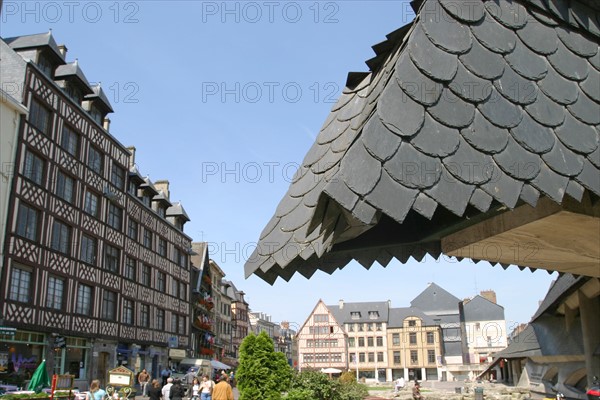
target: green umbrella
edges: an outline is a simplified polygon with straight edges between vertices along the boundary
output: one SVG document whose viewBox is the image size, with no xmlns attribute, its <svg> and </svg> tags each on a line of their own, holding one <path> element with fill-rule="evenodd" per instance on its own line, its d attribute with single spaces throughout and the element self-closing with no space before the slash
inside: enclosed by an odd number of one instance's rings
<svg viewBox="0 0 600 400">
<path fill-rule="evenodd" d="M 37 394 L 41 392 L 43 388 L 50 386 L 50 383 L 46 366 L 46 360 L 44 359 L 36 369 L 32 376 L 28 386 L 28 390 L 34 390 Z"/>
</svg>

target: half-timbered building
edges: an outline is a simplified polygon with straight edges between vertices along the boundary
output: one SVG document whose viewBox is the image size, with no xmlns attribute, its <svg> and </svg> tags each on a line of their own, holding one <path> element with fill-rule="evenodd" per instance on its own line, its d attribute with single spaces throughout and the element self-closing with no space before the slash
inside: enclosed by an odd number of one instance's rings
<svg viewBox="0 0 600 400">
<path fill-rule="evenodd" d="M 126 365 L 136 372 L 145 367 L 156 376 L 169 361 L 170 349 L 188 350 L 190 329 L 190 263 L 191 238 L 182 231 L 189 218 L 180 203 L 170 203 L 168 181 L 154 183 L 140 175 L 135 164 L 135 149 L 126 147 L 110 134 L 107 114 L 113 110 L 101 87 L 89 83 L 77 62 L 66 62 L 66 47 L 57 45 L 51 33 L 0 39 L 2 88 L 30 111 L 21 118 L 8 205 L 4 249 L 4 266 L 0 280 L 0 310 L 5 326 L 16 328 L 16 333 L 0 335 L 0 352 L 17 375 L 25 379 L 43 358 L 54 372 L 75 374 L 77 387 L 86 388 L 92 377 L 106 382 L 106 372 L 117 365 Z"/>
</svg>

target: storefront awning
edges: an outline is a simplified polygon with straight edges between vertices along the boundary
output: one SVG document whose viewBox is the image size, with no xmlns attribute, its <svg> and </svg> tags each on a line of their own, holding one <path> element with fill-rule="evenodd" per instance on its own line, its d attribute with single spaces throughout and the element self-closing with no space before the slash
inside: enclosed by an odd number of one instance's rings
<svg viewBox="0 0 600 400">
<path fill-rule="evenodd" d="M 231 367 L 217 360 L 211 360 L 211 366 L 215 369 L 221 370 L 226 369 L 231 369 Z"/>
</svg>

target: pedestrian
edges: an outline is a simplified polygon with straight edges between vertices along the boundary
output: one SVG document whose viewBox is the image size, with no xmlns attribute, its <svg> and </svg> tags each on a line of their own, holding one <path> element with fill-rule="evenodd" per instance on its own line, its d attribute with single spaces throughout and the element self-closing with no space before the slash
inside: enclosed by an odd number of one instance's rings
<svg viewBox="0 0 600 400">
<path fill-rule="evenodd" d="M 412 396 L 413 400 L 423 400 L 423 398 L 420 391 L 420 385 L 418 381 L 416 379 L 415 382 L 412 392 Z"/>
<path fill-rule="evenodd" d="M 162 387 L 162 391 L 161 391 L 163 399 L 164 400 L 170 400 L 170 392 L 171 388 L 173 385 L 173 378 L 169 377 L 168 379 L 167 377 L 167 383 Z"/>
<path fill-rule="evenodd" d="M 184 396 L 185 398 L 186 391 L 182 385 L 180 379 L 175 379 L 170 389 L 169 399 L 172 400 L 182 400 Z"/>
<path fill-rule="evenodd" d="M 235 382 L 234 377 L 235 379 L 234 371 L 232 370 L 230 371 L 229 382 L 232 387 L 235 387 Z"/>
<path fill-rule="evenodd" d="M 138 382 L 142 391 L 142 396 L 145 397 L 147 396 L 147 386 L 150 381 L 150 376 L 145 368 L 138 374 Z"/>
<path fill-rule="evenodd" d="M 106 394 L 105 390 L 101 389 L 100 386 L 100 382 L 97 378 L 90 383 L 89 393 L 86 397 L 86 400 L 103 400 Z"/>
<path fill-rule="evenodd" d="M 187 386 L 191 386 L 193 382 L 194 378 L 196 378 L 197 377 L 196 372 L 197 374 L 197 369 L 194 367 L 190 367 L 187 373 L 186 373 L 184 377 L 184 381 Z"/>
<path fill-rule="evenodd" d="M 171 375 L 171 370 L 167 367 L 166 367 L 161 371 L 162 383 L 163 386 L 167 384 L 167 380 Z"/>
<path fill-rule="evenodd" d="M 405 383 L 404 377 L 400 376 L 395 382 L 395 391 L 396 393 L 399 392 L 404 389 Z"/>
<path fill-rule="evenodd" d="M 232 388 L 228 382 L 228 378 L 227 374 L 223 374 L 220 378 L 218 382 L 214 385 L 212 400 L 234 400 Z"/>
<path fill-rule="evenodd" d="M 188 397 L 193 400 L 199 400 L 201 387 L 199 379 L 196 377 L 194 377 L 192 382 L 188 389 L 187 396 Z"/>
<path fill-rule="evenodd" d="M 213 381 L 209 379 L 208 375 L 203 375 L 202 380 L 200 384 L 201 388 L 200 393 L 200 400 L 212 400 L 212 396 L 213 390 L 215 385 Z"/>
<path fill-rule="evenodd" d="M 160 383 L 158 379 L 153 379 L 151 383 L 148 385 L 149 387 L 147 390 L 147 394 L 149 398 L 149 400 L 161 400 L 162 393 Z"/>
</svg>

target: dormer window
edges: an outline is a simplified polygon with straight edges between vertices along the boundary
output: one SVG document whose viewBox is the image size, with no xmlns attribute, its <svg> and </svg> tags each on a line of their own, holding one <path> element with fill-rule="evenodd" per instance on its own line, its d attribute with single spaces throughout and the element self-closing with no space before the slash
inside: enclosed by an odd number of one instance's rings
<svg viewBox="0 0 600 400">
<path fill-rule="evenodd" d="M 136 183 L 135 183 L 133 179 L 132 178 L 129 182 L 128 191 L 130 195 L 135 196 L 137 195 L 138 188 Z"/>
<path fill-rule="evenodd" d="M 361 315 L 361 313 L 359 312 L 352 312 L 350 313 L 351 319 L 357 320 L 355 319 L 360 319 Z"/>
<path fill-rule="evenodd" d="M 40 53 L 38 57 L 38 61 L 37 64 L 44 74 L 51 79 L 52 79 L 53 71 L 53 66 L 50 62 L 48 58 L 42 53 Z"/>
<path fill-rule="evenodd" d="M 103 123 L 103 115 L 99 109 L 95 106 L 92 105 L 91 109 L 90 109 L 89 113 L 92 119 L 102 126 Z"/>
<path fill-rule="evenodd" d="M 158 215 L 162 218 L 165 218 L 165 215 L 166 211 L 164 207 L 159 206 L 157 207 L 157 211 Z"/>
<path fill-rule="evenodd" d="M 76 103 L 80 105 L 82 101 L 83 97 L 81 90 L 72 84 L 68 83 L 65 88 L 65 91 L 68 96 Z"/>
<path fill-rule="evenodd" d="M 379 317 L 379 312 L 377 311 L 369 311 L 369 319 L 378 319 Z"/>
</svg>

